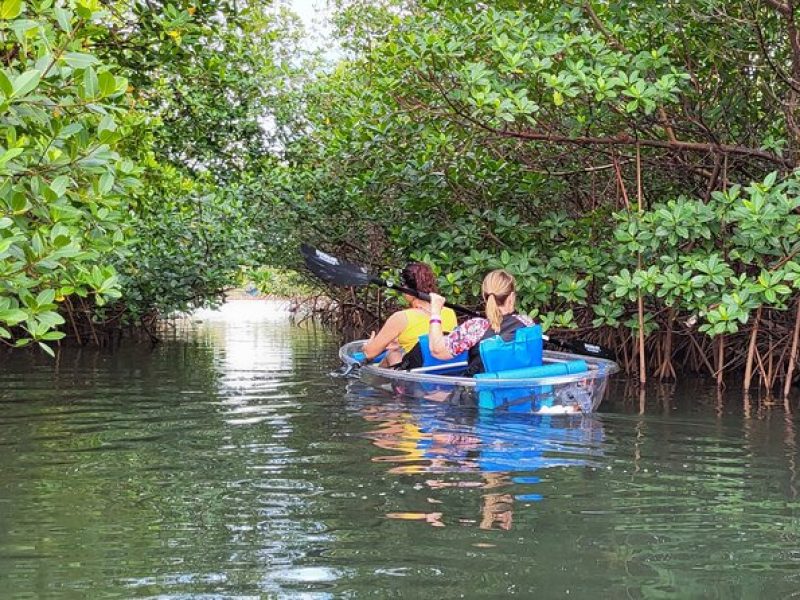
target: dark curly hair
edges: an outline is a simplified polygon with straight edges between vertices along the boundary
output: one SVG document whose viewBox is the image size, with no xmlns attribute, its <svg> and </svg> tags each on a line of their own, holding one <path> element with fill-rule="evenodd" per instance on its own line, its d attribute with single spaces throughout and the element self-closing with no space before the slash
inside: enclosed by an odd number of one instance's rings
<svg viewBox="0 0 800 600">
<path fill-rule="evenodd" d="M 420 292 L 429 293 L 433 292 L 438 294 L 438 288 L 435 276 L 432 269 L 428 264 L 420 262 L 411 262 L 406 265 L 401 274 L 401 280 L 404 286 Z"/>
</svg>

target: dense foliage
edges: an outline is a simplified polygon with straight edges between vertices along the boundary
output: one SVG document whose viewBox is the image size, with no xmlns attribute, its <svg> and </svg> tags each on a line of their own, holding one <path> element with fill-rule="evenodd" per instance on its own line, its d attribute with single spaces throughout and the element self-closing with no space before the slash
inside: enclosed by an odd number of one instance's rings
<svg viewBox="0 0 800 600">
<path fill-rule="evenodd" d="M 798 339 L 788 313 L 800 286 L 797 160 L 797 95 L 800 90 L 800 46 L 792 3 L 707 0 L 697 2 L 565 3 L 544 0 L 484 5 L 443 0 L 374 3 L 366 14 L 355 0 L 341 2 L 338 24 L 348 58 L 313 88 L 309 105 L 313 134 L 296 147 L 298 186 L 308 198 L 299 211 L 303 222 L 325 225 L 317 240 L 373 265 L 399 264 L 409 256 L 427 258 L 441 270 L 444 290 L 458 302 L 475 302 L 482 273 L 502 266 L 519 275 L 522 305 L 547 325 L 576 330 L 617 347 L 626 368 L 673 376 L 673 360 L 714 373 L 745 365 L 748 385 L 755 364 L 767 385 L 792 377 Z"/>
<path fill-rule="evenodd" d="M 15 345 L 61 339 L 63 332 L 52 330 L 65 322 L 55 303 L 64 301 L 68 311 L 75 309 L 71 298 L 81 303 L 90 296 L 97 305 L 119 296 L 118 279 L 110 263 L 122 248 L 127 234 L 126 197 L 137 183 L 135 165 L 118 154 L 120 130 L 127 125 L 127 81 L 116 68 L 84 50 L 94 21 L 100 15 L 98 2 L 80 2 L 69 8 L 53 7 L 49 1 L 24 5 L 18 0 L 5 0 L 0 7 L 0 30 L 3 58 L 0 81 L 3 100 L 0 109 L 0 128 L 3 147 L 0 161 L 0 338 L 11 339 L 9 327 L 20 326 L 25 333 L 17 338 Z M 30 11 L 36 19 L 25 18 Z"/>
<path fill-rule="evenodd" d="M 95 0 L 76 0 L 54 6 L 50 0 L 26 3 L 8 0 L 0 4 L 0 90 L 3 100 L 0 110 L 0 178 L 0 339 L 18 346 L 61 339 L 65 330 L 81 342 L 103 343 L 104 333 L 127 324 L 151 324 L 155 316 L 212 300 L 235 281 L 243 265 L 259 263 L 269 255 L 262 226 L 270 210 L 269 175 L 278 169 L 276 148 L 286 139 L 293 81 L 298 72 L 295 23 L 266 4 L 242 7 L 233 2 L 217 1 L 165 4 L 124 0 L 102 4 Z"/>
<path fill-rule="evenodd" d="M 129 324 L 150 325 L 158 315 L 211 301 L 246 272 L 267 273 L 260 283 L 296 284 L 255 266 L 297 267 L 296 245 L 302 238 L 384 271 L 414 256 L 434 262 L 448 297 L 475 306 L 481 275 L 491 268 L 505 267 L 519 275 L 521 306 L 544 322 L 614 346 L 627 370 L 674 377 L 676 364 L 716 374 L 744 366 L 746 388 L 755 372 L 767 386 L 793 379 L 800 331 L 796 299 L 800 283 L 800 186 L 796 174 L 800 136 L 800 40 L 793 1 L 726 0 L 611 2 L 531 0 L 485 4 L 448 0 L 336 0 L 334 62 L 315 72 L 302 46 L 295 19 L 267 2 L 242 5 L 231 0 L 28 2 L 0 1 L 0 340 L 11 345 L 54 342 L 67 332 L 81 342 L 102 343 L 105 331 Z M 374 290 L 359 297 L 349 289 L 340 313 L 368 326 L 382 317 L 386 298 Z"/>
</svg>

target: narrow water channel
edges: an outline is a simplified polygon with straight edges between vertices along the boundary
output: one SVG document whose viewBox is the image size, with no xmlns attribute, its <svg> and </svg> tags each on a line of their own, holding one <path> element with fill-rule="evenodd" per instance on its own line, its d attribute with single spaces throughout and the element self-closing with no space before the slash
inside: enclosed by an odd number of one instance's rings
<svg viewBox="0 0 800 600">
<path fill-rule="evenodd" d="M 716 397 L 713 389 L 691 384 L 650 390 L 642 400 L 626 400 L 624 382 L 616 382 L 597 416 L 578 418 L 486 415 L 464 408 L 393 398 L 327 375 L 337 364 L 335 338 L 318 330 L 293 327 L 280 305 L 243 301 L 179 324 L 156 349 L 129 344 L 114 352 L 63 350 L 57 362 L 23 353 L 0 357 L 0 598 L 483 598 L 512 596 L 550 598 L 790 598 L 800 590 L 800 514 L 796 404 L 769 406 Z"/>
</svg>

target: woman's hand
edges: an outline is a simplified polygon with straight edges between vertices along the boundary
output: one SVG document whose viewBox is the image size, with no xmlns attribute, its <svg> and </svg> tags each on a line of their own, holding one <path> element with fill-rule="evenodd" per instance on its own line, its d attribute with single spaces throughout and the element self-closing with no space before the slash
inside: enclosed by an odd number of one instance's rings
<svg viewBox="0 0 800 600">
<path fill-rule="evenodd" d="M 434 293 L 430 293 L 430 297 L 431 315 L 440 315 L 443 307 L 445 303 L 445 298 L 438 294 Z"/>
<path fill-rule="evenodd" d="M 429 324 L 429 347 L 434 357 L 445 360 L 453 357 L 446 347 L 445 339 L 442 330 L 441 311 L 445 302 L 445 298 L 435 293 L 430 293 L 431 318 Z"/>
</svg>

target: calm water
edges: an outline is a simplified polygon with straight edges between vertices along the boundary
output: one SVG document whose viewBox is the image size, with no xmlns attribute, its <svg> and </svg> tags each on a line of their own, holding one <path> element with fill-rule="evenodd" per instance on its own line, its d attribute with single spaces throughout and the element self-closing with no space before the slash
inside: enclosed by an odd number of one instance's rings
<svg viewBox="0 0 800 600">
<path fill-rule="evenodd" d="M 114 353 L 63 351 L 58 363 L 21 354 L 0 359 L 0 598 L 483 598 L 508 596 L 582 598 L 791 598 L 800 592 L 800 519 L 797 418 L 787 408 L 720 398 L 703 388 L 649 390 L 640 416 L 639 398 L 626 402 L 623 382 L 616 385 L 598 417 L 578 419 L 493 417 L 457 408 L 389 398 L 326 375 L 337 364 L 335 340 L 320 332 L 290 327 L 276 306 L 247 302 L 228 307 L 225 314 L 181 326 L 157 349 L 127 346 Z"/>
</svg>

